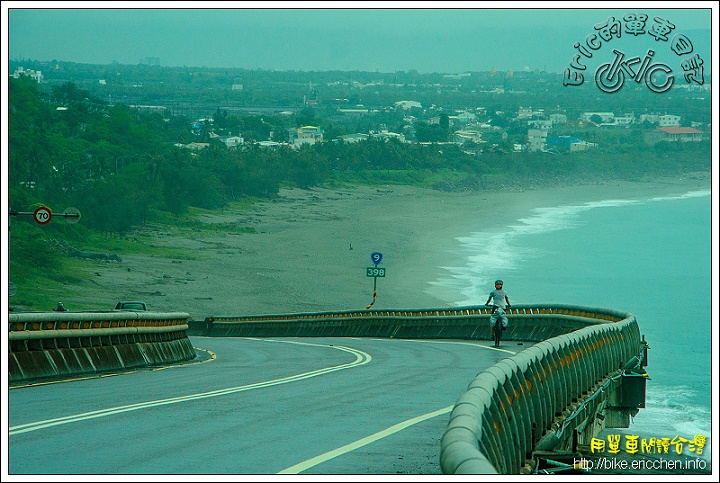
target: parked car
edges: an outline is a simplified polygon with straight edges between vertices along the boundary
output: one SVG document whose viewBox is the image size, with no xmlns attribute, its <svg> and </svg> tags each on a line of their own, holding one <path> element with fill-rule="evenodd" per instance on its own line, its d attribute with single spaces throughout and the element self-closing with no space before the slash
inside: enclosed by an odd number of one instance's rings
<svg viewBox="0 0 720 483">
<path fill-rule="evenodd" d="M 148 311 L 147 307 L 145 303 L 141 301 L 122 301 L 117 303 L 115 307 L 116 310 L 122 310 L 143 311 Z"/>
</svg>

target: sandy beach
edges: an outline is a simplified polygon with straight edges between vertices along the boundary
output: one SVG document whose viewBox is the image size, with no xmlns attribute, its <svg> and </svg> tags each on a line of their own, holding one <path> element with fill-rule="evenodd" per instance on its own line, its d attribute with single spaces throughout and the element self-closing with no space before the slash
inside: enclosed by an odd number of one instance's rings
<svg viewBox="0 0 720 483">
<path fill-rule="evenodd" d="M 121 262 L 87 261 L 87 279 L 74 295 L 63 301 L 67 307 L 85 310 L 112 308 L 118 300 L 144 300 L 152 311 L 185 311 L 198 321 L 210 315 L 222 316 L 365 309 L 373 300 L 373 278 L 366 276 L 366 267 L 373 266 L 370 254 L 378 251 L 384 255 L 379 266 L 386 268 L 386 276 L 377 279 L 377 295 L 373 309 L 447 307 L 452 303 L 427 294 L 429 283 L 441 276 L 442 268 L 459 258 L 457 237 L 476 231 L 500 228 L 538 208 L 619 198 L 628 199 L 679 194 L 698 189 L 710 189 L 710 174 L 702 173 L 680 179 L 629 182 L 621 181 L 538 189 L 451 193 L 405 186 L 362 187 L 338 189 L 282 189 L 279 200 L 260 203 L 251 210 L 242 212 L 226 209 L 220 214 L 200 215 L 203 223 L 235 223 L 254 228 L 255 233 L 228 233 L 221 231 L 167 232 L 156 226 L 143 228 L 154 235 L 154 245 L 181 247 L 187 256 L 174 258 L 120 254 Z"/>
</svg>

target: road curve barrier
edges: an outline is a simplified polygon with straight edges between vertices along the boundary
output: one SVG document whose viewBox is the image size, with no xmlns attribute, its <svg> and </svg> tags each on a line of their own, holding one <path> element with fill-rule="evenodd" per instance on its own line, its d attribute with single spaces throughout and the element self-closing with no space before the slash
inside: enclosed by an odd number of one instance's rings
<svg viewBox="0 0 720 483">
<path fill-rule="evenodd" d="M 180 312 L 173 313 L 122 311 L 112 312 L 49 312 L 9 313 L 8 360 L 9 383 L 13 384 L 56 379 L 144 367 L 156 366 L 190 360 L 197 356 L 187 334 L 189 314 Z"/>
<path fill-rule="evenodd" d="M 606 428 L 629 427 L 630 420 L 645 404 L 647 345 L 632 314 L 626 313 L 621 320 L 587 327 L 543 341 L 499 362 L 481 373 L 470 383 L 467 390 L 456 402 L 441 442 L 440 466 L 443 474 L 534 474 L 542 464 L 567 464 L 580 456 L 579 449 L 589 447 L 591 440 Z"/>
<path fill-rule="evenodd" d="M 202 320 L 189 322 L 189 335 L 259 337 L 289 336 L 302 337 L 378 337 L 489 340 L 488 321 L 492 309 L 485 306 L 465 306 L 450 308 L 402 309 L 335 311 L 308 313 L 252 315 L 242 316 L 209 316 Z M 530 306 L 514 306 L 507 312 L 513 322 L 503 336 L 507 339 L 537 342 L 590 325 L 622 320 L 622 314 L 613 311 L 588 309 L 569 305 L 534 305 Z"/>
</svg>

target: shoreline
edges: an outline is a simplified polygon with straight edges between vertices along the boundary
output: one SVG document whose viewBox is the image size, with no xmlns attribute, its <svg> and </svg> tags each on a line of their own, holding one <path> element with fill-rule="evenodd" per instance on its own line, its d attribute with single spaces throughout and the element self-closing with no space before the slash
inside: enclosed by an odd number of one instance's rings
<svg viewBox="0 0 720 483">
<path fill-rule="evenodd" d="M 387 268 L 386 277 L 377 279 L 377 296 L 373 309 L 410 309 L 451 307 L 453 303 L 436 297 L 430 283 L 448 274 L 442 267 L 456 265 L 464 256 L 457 238 L 479 231 L 504 230 L 509 224 L 532 213 L 533 209 L 583 204 L 614 199 L 648 199 L 713 189 L 710 174 L 701 173 L 681 179 L 659 179 L 647 181 L 612 181 L 543 188 L 473 192 L 444 192 L 407 186 L 295 189 L 282 189 L 278 200 L 261 202 L 248 211 L 227 210 L 198 216 L 203 223 L 235 223 L 255 229 L 256 233 L 226 233 L 211 230 L 176 233 L 161 231 L 161 227 L 151 226 L 144 230 L 154 233 L 153 245 L 185 248 L 188 257 L 178 258 L 120 254 L 123 262 L 87 261 L 87 278 L 78 289 L 82 296 L 62 300 L 69 310 L 110 310 L 118 300 L 144 300 L 152 312 L 187 312 L 197 321 L 205 317 L 352 310 L 364 310 L 372 300 L 373 279 L 366 277 L 365 268 L 371 265 L 370 253 L 378 251 L 384 255 L 381 265 Z M 617 467 L 601 469 L 594 474 L 707 474 L 711 469 L 710 445 L 704 455 L 708 467 L 666 472 L 668 468 L 649 467 L 644 471 L 624 471 Z M 588 459 L 623 460 L 649 465 L 661 455 L 622 453 L 618 455 L 585 455 Z M 599 438 L 618 433 L 654 437 L 633 425 L 629 428 L 602 431 Z M 679 455 L 683 461 L 693 460 L 692 455 Z M 51 310 L 57 302 L 52 299 L 45 310 Z"/>
<path fill-rule="evenodd" d="M 146 227 L 142 231 L 153 233 L 153 245 L 181 248 L 187 251 L 188 257 L 176 258 L 119 254 L 123 262 L 87 261 L 87 277 L 82 286 L 72 288 L 82 295 L 62 299 L 68 310 L 109 310 L 120 300 L 144 300 L 152 311 L 185 311 L 198 321 L 210 315 L 225 316 L 365 309 L 373 300 L 373 278 L 365 276 L 366 267 L 372 266 L 371 253 L 380 252 L 384 255 L 380 265 L 386 268 L 386 277 L 377 279 L 377 296 L 372 307 L 389 309 L 447 307 L 452 304 L 430 293 L 430 283 L 444 275 L 442 267 L 457 263 L 459 246 L 457 239 L 472 232 L 499 229 L 539 208 L 615 199 L 635 199 L 681 195 L 689 191 L 712 188 L 709 173 L 700 173 L 680 179 L 663 179 L 648 181 L 614 181 L 532 189 L 473 192 L 445 192 L 409 186 L 295 189 L 282 189 L 278 200 L 260 202 L 251 210 L 238 211 L 226 209 L 219 213 L 200 215 L 199 220 L 205 223 L 236 223 L 254 228 L 256 233 L 231 234 L 217 231 L 168 233 L 155 226 Z M 57 301 L 48 301 L 48 311 L 56 305 Z"/>
</svg>

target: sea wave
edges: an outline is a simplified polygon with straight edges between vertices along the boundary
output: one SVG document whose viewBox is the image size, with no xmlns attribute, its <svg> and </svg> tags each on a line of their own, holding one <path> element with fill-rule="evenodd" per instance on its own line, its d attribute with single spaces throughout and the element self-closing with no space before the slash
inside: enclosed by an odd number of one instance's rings
<svg viewBox="0 0 720 483">
<path fill-rule="evenodd" d="M 641 199 L 608 199 L 581 204 L 534 208 L 528 216 L 519 218 L 501 231 L 487 231 L 473 232 L 466 236 L 456 238 L 464 265 L 440 267 L 448 274 L 429 282 L 430 287 L 427 292 L 437 298 L 455 306 L 474 305 L 488 293 L 493 280 L 506 276 L 521 267 L 524 262 L 543 254 L 541 250 L 534 248 L 529 248 L 521 242 L 521 237 L 543 234 L 573 228 L 583 224 L 581 215 L 585 212 L 600 208 L 617 207 L 661 201 L 709 196 L 710 190 L 700 190 L 689 192 L 676 196 Z"/>
<path fill-rule="evenodd" d="M 700 197 L 711 196 L 711 190 L 699 190 L 695 191 L 691 191 L 681 195 L 673 196 L 654 197 L 649 201 L 663 201 L 680 199 L 695 198 Z"/>
<path fill-rule="evenodd" d="M 678 437 L 693 441 L 697 435 L 705 436 L 705 446 L 699 456 L 707 459 L 711 453 L 711 408 L 697 403 L 700 394 L 690 386 L 673 386 L 648 384 L 646 395 L 646 405 L 633 419 L 629 428 L 609 431 L 627 435 L 638 435 L 642 438 L 673 438 Z M 686 443 L 685 454 L 688 452 Z"/>
<path fill-rule="evenodd" d="M 445 266 L 440 268 L 448 272 L 448 276 L 439 278 L 430 282 L 432 295 L 456 306 L 473 304 L 482 298 L 493 280 L 517 269 L 527 260 L 542 254 L 540 250 L 534 248 L 522 247 L 520 243 L 515 243 L 519 238 L 568 229 L 581 224 L 580 216 L 583 212 L 597 208 L 619 206 L 638 203 L 638 200 L 625 200 L 613 199 L 576 205 L 566 205 L 555 207 L 545 207 L 535 208 L 529 216 L 517 219 L 515 223 L 510 225 L 502 232 L 488 231 L 474 232 L 467 236 L 456 238 L 460 246 L 460 252 L 465 254 L 465 266 Z M 458 300 L 458 293 L 462 298 Z"/>
</svg>

